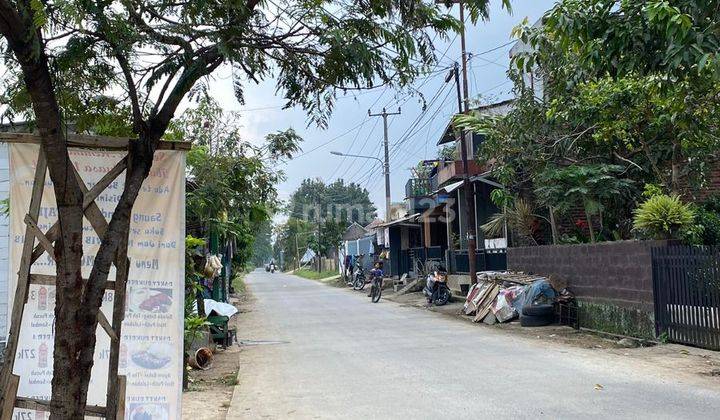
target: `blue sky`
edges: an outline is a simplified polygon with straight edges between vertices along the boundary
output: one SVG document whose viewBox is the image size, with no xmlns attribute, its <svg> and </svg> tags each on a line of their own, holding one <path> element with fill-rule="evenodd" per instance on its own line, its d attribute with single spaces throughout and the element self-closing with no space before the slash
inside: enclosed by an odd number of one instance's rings
<svg viewBox="0 0 720 420">
<path fill-rule="evenodd" d="M 259 85 L 247 84 L 245 93 L 246 105 L 240 106 L 234 98 L 229 70 L 220 70 L 211 85 L 211 93 L 225 109 L 241 111 L 241 123 L 246 139 L 253 141 L 261 139 L 268 133 L 293 127 L 305 140 L 302 146 L 304 154 L 282 165 L 288 179 L 279 186 L 280 197 L 286 200 L 304 178 L 322 178 L 326 183 L 342 177 L 348 182 L 356 182 L 367 188 L 382 217 L 384 210 L 384 180 L 378 163 L 373 160 L 347 158 L 331 155 L 334 150 L 361 155 L 382 156 L 382 119 L 367 117 L 368 108 L 378 113 L 384 107 L 395 112 L 400 105 L 403 114 L 389 118 L 391 193 L 393 201 L 401 201 L 404 197 L 404 186 L 412 168 L 420 159 L 431 159 L 437 156 L 436 142 L 441 131 L 457 108 L 454 86 L 444 84 L 445 71 L 440 71 L 431 76 L 417 80 L 414 85 L 422 93 L 428 103 L 437 97 L 423 114 L 419 97 L 408 97 L 404 94 L 381 88 L 339 98 L 327 129 L 323 130 L 313 126 L 308 127 L 306 114 L 300 109 L 281 110 L 282 97 L 276 96 L 274 80 L 268 80 Z M 491 1 L 491 19 L 468 28 L 467 45 L 468 52 L 475 55 L 471 60 L 468 75 L 471 98 L 478 98 L 485 103 L 509 98 L 512 85 L 506 76 L 510 44 L 479 56 L 478 54 L 509 43 L 511 29 L 527 17 L 531 24 L 553 5 L 553 0 L 515 0 L 512 15 L 501 9 L 499 1 Z M 460 60 L 460 40 L 452 37 L 449 41 L 440 41 L 435 46 L 439 58 L 438 71 Z"/>
</svg>

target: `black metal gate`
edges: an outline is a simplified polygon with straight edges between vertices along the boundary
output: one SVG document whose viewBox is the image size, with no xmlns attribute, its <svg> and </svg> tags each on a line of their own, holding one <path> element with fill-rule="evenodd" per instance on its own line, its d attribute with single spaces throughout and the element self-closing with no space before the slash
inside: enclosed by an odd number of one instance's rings
<svg viewBox="0 0 720 420">
<path fill-rule="evenodd" d="M 720 247 L 680 246 L 652 248 L 653 281 L 656 333 L 660 336 L 666 336 L 669 341 L 701 347 L 714 350 L 720 350 Z"/>
</svg>

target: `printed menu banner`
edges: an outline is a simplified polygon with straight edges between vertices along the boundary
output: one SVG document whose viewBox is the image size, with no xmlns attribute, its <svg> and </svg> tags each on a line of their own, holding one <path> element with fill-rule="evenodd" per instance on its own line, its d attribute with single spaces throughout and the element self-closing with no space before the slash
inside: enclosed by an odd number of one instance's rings
<svg viewBox="0 0 720 420">
<path fill-rule="evenodd" d="M 120 374 L 127 375 L 126 419 L 142 419 L 165 420 L 181 418 L 184 276 L 185 198 L 185 154 L 180 151 L 157 151 L 149 177 L 145 180 L 133 210 L 128 245 L 130 262 L 125 317 L 123 324 L 119 358 Z M 53 366 L 55 286 L 31 285 L 22 323 L 14 371 L 21 378 L 18 395 L 46 400 L 50 398 Z M 25 226 L 23 221 L 29 207 L 39 146 L 30 144 L 10 144 L 10 260 L 9 295 L 14 296 L 23 245 Z M 92 187 L 123 158 L 125 152 L 70 149 L 70 157 L 88 188 Z M 87 404 L 105 406 L 110 340 L 105 331 L 98 327 L 95 359 Z M 44 233 L 57 221 L 56 204 L 52 185 L 48 174 L 45 183 L 38 225 Z M 125 177 L 122 173 L 95 201 L 108 221 L 111 217 L 123 190 Z M 88 278 L 100 241 L 89 223 L 84 220 L 82 273 L 84 278 Z M 31 273 L 55 275 L 55 263 L 49 255 L 45 254 L 31 267 Z M 48 418 L 49 413 L 15 409 L 13 420 L 35 420 Z M 105 291 L 102 308 L 103 314 L 112 322 L 113 291 Z M 114 266 L 108 280 L 115 280 Z"/>
</svg>

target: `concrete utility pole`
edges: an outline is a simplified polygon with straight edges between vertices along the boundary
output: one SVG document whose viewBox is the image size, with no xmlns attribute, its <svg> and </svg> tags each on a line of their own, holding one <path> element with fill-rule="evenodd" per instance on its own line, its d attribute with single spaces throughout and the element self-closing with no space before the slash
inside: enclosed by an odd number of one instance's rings
<svg viewBox="0 0 720 420">
<path fill-rule="evenodd" d="M 298 238 L 298 234 L 297 230 L 294 236 L 295 241 L 296 259 L 296 270 L 299 270 L 300 266 L 300 258 L 299 251 Z"/>
<path fill-rule="evenodd" d="M 317 230 L 316 234 L 317 242 L 316 259 L 317 265 L 316 263 L 318 273 L 322 272 L 321 267 L 321 263 L 320 248 L 321 234 L 320 219 L 318 215 L 317 226 Z"/>
<path fill-rule="evenodd" d="M 390 222 L 391 210 L 390 179 L 389 162 L 388 128 L 387 119 L 388 116 L 401 114 L 401 110 L 399 107 L 397 112 L 388 113 L 384 107 L 381 113 L 373 114 L 368 109 L 368 115 L 371 117 L 381 116 L 383 118 L 384 128 L 384 162 L 383 166 L 384 168 L 385 182 L 386 204 L 386 222 Z"/>
</svg>

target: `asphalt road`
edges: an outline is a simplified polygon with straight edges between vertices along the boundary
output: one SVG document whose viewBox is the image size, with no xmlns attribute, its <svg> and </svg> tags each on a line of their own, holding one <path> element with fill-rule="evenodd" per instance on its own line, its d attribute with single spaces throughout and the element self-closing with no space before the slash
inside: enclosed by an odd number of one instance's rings
<svg viewBox="0 0 720 420">
<path fill-rule="evenodd" d="M 383 300 L 373 305 L 364 294 L 331 287 L 289 275 L 256 271 L 246 278 L 256 300 L 251 312 L 244 314 L 238 337 L 247 344 L 242 351 L 239 380 L 227 418 L 429 419 L 510 418 L 602 418 L 703 419 L 720 418 L 720 389 L 717 382 L 698 380 L 632 362 L 612 354 L 532 340 L 462 322 L 437 314 Z"/>
</svg>

